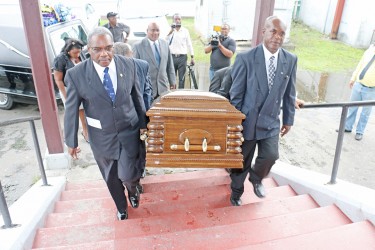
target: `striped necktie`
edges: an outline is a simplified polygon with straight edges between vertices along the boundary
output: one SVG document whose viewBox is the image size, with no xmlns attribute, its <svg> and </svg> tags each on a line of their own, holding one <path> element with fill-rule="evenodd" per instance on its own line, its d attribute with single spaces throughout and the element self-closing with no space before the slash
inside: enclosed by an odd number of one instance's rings
<svg viewBox="0 0 375 250">
<path fill-rule="evenodd" d="M 271 56 L 269 60 L 268 73 L 268 81 L 269 93 L 271 90 L 274 82 L 275 72 L 275 67 L 274 62 L 275 56 Z"/>
</svg>

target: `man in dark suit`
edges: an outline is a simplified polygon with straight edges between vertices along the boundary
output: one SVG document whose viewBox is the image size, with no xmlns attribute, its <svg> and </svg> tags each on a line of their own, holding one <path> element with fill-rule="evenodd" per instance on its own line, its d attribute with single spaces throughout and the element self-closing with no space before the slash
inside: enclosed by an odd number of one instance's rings
<svg viewBox="0 0 375 250">
<path fill-rule="evenodd" d="M 126 186 L 130 203 L 133 208 L 138 207 L 140 195 L 137 186 L 141 174 L 138 167 L 140 140 L 140 131 L 146 128 L 144 104 L 140 90 L 135 63 L 132 59 L 121 56 L 113 55 L 113 37 L 109 30 L 103 27 L 97 27 L 88 35 L 88 47 L 91 59 L 85 61 L 68 71 L 65 78 L 68 85 L 64 125 L 65 129 L 65 141 L 71 156 L 76 159 L 77 152 L 78 107 L 82 102 L 85 111 L 91 148 L 102 175 L 107 184 L 109 190 L 118 210 L 117 215 L 119 220 L 127 219 L 127 203 L 124 191 Z"/>
<path fill-rule="evenodd" d="M 243 122 L 243 131 L 244 141 L 242 146 L 242 150 L 244 158 L 244 168 L 241 170 L 232 170 L 231 177 L 231 186 L 232 192 L 230 200 L 233 206 L 240 206 L 242 202 L 240 198 L 244 191 L 244 182 L 248 173 L 250 173 L 249 181 L 253 184 L 255 194 L 261 198 L 265 197 L 265 190 L 261 182 L 264 177 L 267 176 L 275 162 L 279 156 L 278 148 L 279 138 L 279 133 L 283 136 L 287 134 L 294 122 L 296 92 L 295 86 L 297 63 L 297 57 L 281 48 L 285 36 L 286 26 L 277 16 L 271 16 L 266 19 L 263 31 L 263 44 L 238 55 L 232 69 L 232 78 L 233 82 L 230 92 L 230 101 L 236 108 L 246 115 L 246 119 Z M 253 167 L 251 165 L 256 146 L 258 146 L 258 154 Z M 283 116 L 281 130 L 279 117 L 281 102 L 282 106 Z"/>
<path fill-rule="evenodd" d="M 134 46 L 134 58 L 142 59 L 148 62 L 150 67 L 150 75 L 152 84 L 153 94 L 153 98 L 155 99 L 163 93 L 168 91 L 170 89 L 174 89 L 176 86 L 176 78 L 174 70 L 172 55 L 171 54 L 168 43 L 164 40 L 159 38 L 160 32 L 158 23 L 150 23 L 147 29 L 147 37 L 145 38 L 139 43 Z"/>
<path fill-rule="evenodd" d="M 231 74 L 232 65 L 227 67 L 223 68 L 215 72 L 210 85 L 209 90 L 211 92 L 216 93 L 225 97 L 229 100 L 229 91 L 231 87 L 232 83 Z"/>
</svg>

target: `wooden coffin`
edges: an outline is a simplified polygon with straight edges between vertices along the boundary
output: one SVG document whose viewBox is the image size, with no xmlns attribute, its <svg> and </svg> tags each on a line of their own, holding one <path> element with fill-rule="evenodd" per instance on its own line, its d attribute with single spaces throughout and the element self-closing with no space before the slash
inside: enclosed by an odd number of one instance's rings
<svg viewBox="0 0 375 250">
<path fill-rule="evenodd" d="M 146 162 L 146 167 L 220 168 L 243 168 L 243 157 L 241 153 L 242 135 L 242 121 L 245 117 L 242 113 L 234 108 L 227 99 L 214 93 L 185 90 L 176 90 L 161 97 L 160 100 L 156 101 L 147 113 L 150 120 L 148 124 L 148 132 Z"/>
</svg>

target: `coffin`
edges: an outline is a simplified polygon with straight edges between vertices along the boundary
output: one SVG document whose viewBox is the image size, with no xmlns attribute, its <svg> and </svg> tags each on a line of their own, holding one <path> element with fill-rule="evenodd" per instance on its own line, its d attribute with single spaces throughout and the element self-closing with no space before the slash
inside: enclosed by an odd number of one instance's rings
<svg viewBox="0 0 375 250">
<path fill-rule="evenodd" d="M 241 153 L 241 145 L 243 140 L 242 133 L 242 121 L 245 117 L 242 113 L 234 108 L 226 98 L 210 92 L 205 92 L 185 90 L 176 90 L 165 95 L 155 102 L 146 114 L 150 120 L 147 126 L 148 130 L 146 161 L 146 167 L 199 168 L 243 168 L 243 157 Z"/>
</svg>

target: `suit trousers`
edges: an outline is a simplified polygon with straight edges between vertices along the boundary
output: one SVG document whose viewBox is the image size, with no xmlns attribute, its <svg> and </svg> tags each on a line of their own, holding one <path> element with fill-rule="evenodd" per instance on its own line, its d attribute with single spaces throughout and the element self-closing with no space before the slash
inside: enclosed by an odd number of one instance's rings
<svg viewBox="0 0 375 250">
<path fill-rule="evenodd" d="M 249 172 L 250 174 L 249 181 L 254 183 L 261 182 L 263 178 L 267 176 L 275 162 L 279 157 L 278 147 L 279 141 L 279 135 L 277 135 L 272 137 L 259 140 L 245 140 L 242 145 L 242 150 L 244 158 L 244 165 L 243 169 L 232 169 L 230 176 L 232 181 L 231 186 L 232 192 L 234 197 L 239 198 L 243 194 L 244 190 L 244 182 Z M 258 154 L 253 167 L 251 165 L 254 155 L 256 146 L 258 146 Z"/>
<path fill-rule="evenodd" d="M 175 72 L 176 76 L 178 71 L 179 83 L 178 88 L 180 89 L 184 89 L 185 83 L 185 76 L 187 64 L 187 55 L 180 55 L 177 57 L 174 55 L 172 55 Z"/>
<path fill-rule="evenodd" d="M 141 174 L 138 166 L 134 164 L 128 164 L 128 158 L 125 151 L 121 149 L 119 160 L 107 159 L 100 157 L 95 157 L 97 163 L 99 167 L 101 173 L 106 183 L 110 193 L 116 205 L 118 211 L 121 213 L 125 212 L 127 208 L 127 202 L 125 194 L 125 186 L 128 191 L 128 195 L 136 193 L 136 186 L 139 181 Z M 138 159 L 132 162 L 138 163 Z"/>
</svg>

